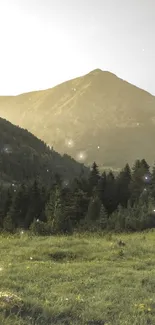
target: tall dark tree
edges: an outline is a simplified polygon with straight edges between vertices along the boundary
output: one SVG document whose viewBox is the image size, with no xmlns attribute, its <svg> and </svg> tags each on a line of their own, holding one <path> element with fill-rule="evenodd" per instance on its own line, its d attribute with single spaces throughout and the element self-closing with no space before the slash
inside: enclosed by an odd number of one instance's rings
<svg viewBox="0 0 155 325">
<path fill-rule="evenodd" d="M 100 175 L 97 164 L 94 162 L 91 168 L 90 174 L 89 177 L 89 187 L 91 197 L 94 189 L 95 187 L 96 189 L 99 179 L 100 179 Z"/>
<path fill-rule="evenodd" d="M 5 204 L 4 209 L 4 216 L 6 216 L 12 204 L 13 196 L 13 191 L 12 187 L 9 187 L 8 192 L 7 190 L 7 195 Z"/>
<path fill-rule="evenodd" d="M 109 215 L 113 212 L 114 212 L 118 205 L 117 189 L 117 185 L 116 180 L 114 175 L 111 170 L 107 175 L 106 180 L 106 187 L 104 193 L 104 199 L 103 203 Z"/>
<path fill-rule="evenodd" d="M 87 223 L 91 225 L 95 224 L 99 221 L 100 215 L 101 203 L 100 199 L 96 196 L 97 197 L 92 197 L 90 200 L 88 208 L 88 213 L 87 211 L 86 219 Z"/>
<path fill-rule="evenodd" d="M 151 175 L 150 184 L 149 189 L 149 193 L 152 197 L 154 200 L 155 202 L 155 164 L 154 164 Z"/>
<path fill-rule="evenodd" d="M 130 168 L 128 164 L 126 164 L 125 168 L 120 172 L 117 178 L 117 192 L 119 205 L 120 203 L 122 207 L 127 208 L 128 201 L 130 198 L 130 188 L 131 176 L 131 172 Z"/>
<path fill-rule="evenodd" d="M 107 181 L 107 176 L 105 172 L 103 173 L 102 174 L 99 180 L 98 179 L 98 183 L 96 189 L 97 196 L 98 196 L 102 203 L 103 205 L 104 203 L 104 197 Z"/>
<path fill-rule="evenodd" d="M 143 158 L 141 161 L 139 160 L 136 161 L 133 167 L 132 177 L 130 185 L 131 197 L 131 204 L 133 204 L 137 202 L 138 201 L 141 194 L 144 190 L 146 188 L 147 188 L 151 178 L 151 175 L 149 169 L 150 168 L 149 166 Z"/>
<path fill-rule="evenodd" d="M 37 181 L 35 180 L 29 190 L 30 198 L 30 200 L 27 213 L 25 219 L 25 227 L 28 228 L 29 228 L 30 224 L 32 223 L 34 219 L 39 219 L 42 212 L 42 207 L 41 194 L 39 186 Z"/>
<path fill-rule="evenodd" d="M 85 219 L 88 210 L 89 200 L 88 193 L 87 193 L 79 188 L 78 188 L 74 191 L 74 195 L 75 213 L 76 216 L 75 221 L 75 226 L 79 226 L 77 225 L 80 224 L 81 221 Z"/>
</svg>

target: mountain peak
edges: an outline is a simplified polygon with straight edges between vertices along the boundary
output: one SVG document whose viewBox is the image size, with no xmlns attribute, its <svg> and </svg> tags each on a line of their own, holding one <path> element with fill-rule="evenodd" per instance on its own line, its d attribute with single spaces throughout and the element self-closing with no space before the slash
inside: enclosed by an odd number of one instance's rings
<svg viewBox="0 0 155 325">
<path fill-rule="evenodd" d="M 103 72 L 101 69 L 96 69 L 92 71 L 88 74 L 95 74 L 93 75 L 98 74 L 99 74 Z"/>
<path fill-rule="evenodd" d="M 118 77 L 113 73 L 112 73 L 109 71 L 104 70 L 104 71 L 100 69 L 96 69 L 88 73 L 88 75 L 95 76 L 100 76 L 104 77 L 102 76 L 107 77 L 115 77 L 113 76 Z"/>
</svg>

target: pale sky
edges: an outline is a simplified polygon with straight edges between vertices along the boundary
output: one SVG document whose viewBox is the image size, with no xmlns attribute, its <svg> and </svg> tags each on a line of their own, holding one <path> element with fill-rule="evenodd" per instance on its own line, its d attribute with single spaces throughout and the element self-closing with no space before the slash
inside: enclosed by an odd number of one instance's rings
<svg viewBox="0 0 155 325">
<path fill-rule="evenodd" d="M 88 73 L 92 70 L 98 68 L 109 71 L 115 74 L 119 77 L 135 85 L 146 90 L 155 95 L 155 0 L 0 0 L 0 95 L 13 95 L 34 90 L 50 88 L 62 82 Z"/>
</svg>

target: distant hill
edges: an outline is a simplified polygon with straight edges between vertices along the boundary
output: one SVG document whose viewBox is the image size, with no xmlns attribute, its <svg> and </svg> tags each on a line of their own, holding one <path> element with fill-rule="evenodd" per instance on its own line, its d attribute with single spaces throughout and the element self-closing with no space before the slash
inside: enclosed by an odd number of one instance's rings
<svg viewBox="0 0 155 325">
<path fill-rule="evenodd" d="M 63 179 L 66 183 L 71 180 L 76 176 L 78 176 L 81 172 L 88 173 L 88 169 L 67 155 L 62 156 L 53 150 L 49 148 L 46 144 L 28 131 L 14 125 L 4 119 L 0 118 L 0 182 L 2 181 L 6 183 L 15 182 L 19 183 L 24 180 L 32 180 L 39 176 L 43 182 L 47 184 L 50 180 L 57 173 L 61 174 Z"/>
<path fill-rule="evenodd" d="M 115 75 L 109 72 L 97 69 L 84 76 L 63 83 L 51 89 L 23 94 L 18 96 L 0 97 L 0 116 L 7 119 L 13 123 L 25 128 L 47 143 L 53 146 L 55 150 L 61 153 L 67 153 L 76 159 L 83 161 L 87 164 L 91 164 L 94 160 L 101 166 L 105 166 L 115 168 L 123 167 L 126 162 L 133 163 L 136 159 L 145 157 L 150 164 L 153 164 L 155 157 L 154 142 L 155 136 L 155 97 L 145 91 L 138 88 L 119 78 Z"/>
</svg>

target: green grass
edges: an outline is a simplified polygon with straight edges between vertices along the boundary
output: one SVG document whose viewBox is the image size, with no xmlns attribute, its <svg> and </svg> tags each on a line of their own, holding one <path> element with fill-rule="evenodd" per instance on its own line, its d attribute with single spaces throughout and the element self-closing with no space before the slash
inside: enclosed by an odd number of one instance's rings
<svg viewBox="0 0 155 325">
<path fill-rule="evenodd" d="M 155 324 L 155 232 L 151 231 L 146 233 L 102 235 L 97 234 L 74 235 L 70 237 L 31 237 L 26 233 L 13 236 L 0 235 L 0 324 L 5 325 L 27 325 L 34 324 L 38 325 L 42 324 L 89 325 L 140 325 Z M 120 238 L 127 244 L 123 247 L 119 247 L 118 242 Z"/>
</svg>

